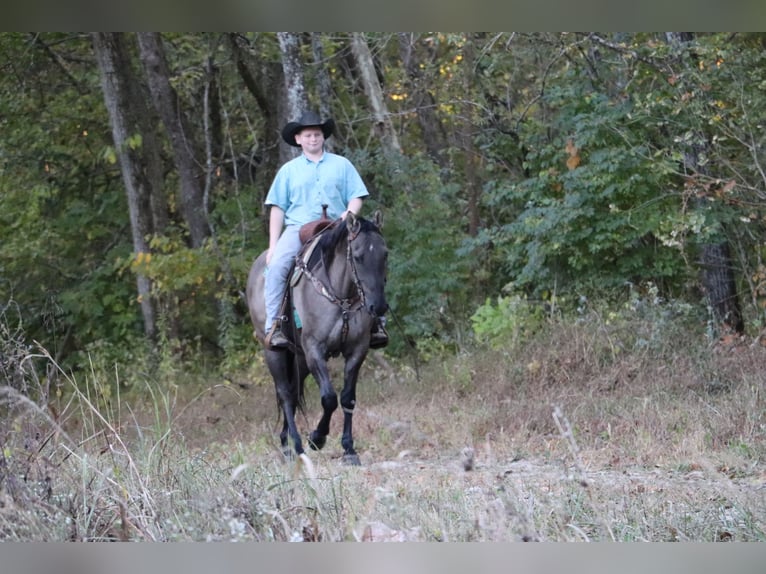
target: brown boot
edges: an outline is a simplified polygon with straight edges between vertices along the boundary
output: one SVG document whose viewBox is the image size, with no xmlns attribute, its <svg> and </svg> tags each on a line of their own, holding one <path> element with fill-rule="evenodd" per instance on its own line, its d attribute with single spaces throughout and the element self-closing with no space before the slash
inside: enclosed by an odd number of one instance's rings
<svg viewBox="0 0 766 574">
<path fill-rule="evenodd" d="M 379 317 L 374 323 L 371 331 L 370 346 L 371 349 L 376 349 L 386 347 L 389 341 L 389 337 L 385 329 L 385 317 Z"/>
<path fill-rule="evenodd" d="M 285 348 L 289 346 L 289 342 L 281 329 L 280 321 L 274 321 L 270 330 L 265 339 L 265 343 L 266 347 L 275 350 Z"/>
</svg>

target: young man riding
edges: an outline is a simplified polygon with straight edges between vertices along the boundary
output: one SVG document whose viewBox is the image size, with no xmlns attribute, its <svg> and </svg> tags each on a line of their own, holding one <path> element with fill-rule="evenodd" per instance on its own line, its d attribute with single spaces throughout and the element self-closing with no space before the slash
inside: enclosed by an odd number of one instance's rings
<svg viewBox="0 0 766 574">
<path fill-rule="evenodd" d="M 282 130 L 282 137 L 289 145 L 301 148 L 302 154 L 284 164 L 278 172 L 266 197 L 265 204 L 270 206 L 268 252 L 266 258 L 267 271 L 265 279 L 266 326 L 266 345 L 272 349 L 286 348 L 290 343 L 281 330 L 279 314 L 288 276 L 301 245 L 299 234 L 301 226 L 322 217 L 323 206 L 327 205 L 327 216 L 331 219 L 344 219 L 349 211 L 358 214 L 364 200 L 369 194 L 357 170 L 347 158 L 324 151 L 324 141 L 332 135 L 335 123 L 331 118 L 323 122 L 315 112 L 305 111 L 298 121 L 288 123 Z M 389 343 L 382 316 L 374 324 L 370 342 L 370 348 L 382 348 Z"/>
</svg>

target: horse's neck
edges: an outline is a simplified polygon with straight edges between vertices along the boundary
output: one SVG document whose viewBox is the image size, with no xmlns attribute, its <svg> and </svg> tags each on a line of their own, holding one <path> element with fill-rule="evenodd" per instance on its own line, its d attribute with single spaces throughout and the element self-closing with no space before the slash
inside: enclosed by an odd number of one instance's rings
<svg viewBox="0 0 766 574">
<path fill-rule="evenodd" d="M 335 252 L 330 265 L 325 264 L 325 272 L 332 287 L 339 296 L 348 296 L 353 292 L 354 288 L 353 277 L 350 266 L 347 260 L 347 252 L 348 246 L 346 241 L 341 241 L 335 248 Z"/>
</svg>

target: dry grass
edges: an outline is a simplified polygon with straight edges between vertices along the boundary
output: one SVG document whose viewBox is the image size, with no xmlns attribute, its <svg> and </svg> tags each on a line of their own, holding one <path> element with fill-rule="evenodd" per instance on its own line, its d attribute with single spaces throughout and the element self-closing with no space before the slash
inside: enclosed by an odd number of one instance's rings
<svg viewBox="0 0 766 574">
<path fill-rule="evenodd" d="M 744 341 L 711 345 L 699 331 L 638 316 L 611 321 L 593 314 L 576 323 L 555 322 L 522 345 L 502 350 L 483 350 L 439 358 L 422 367 L 419 381 L 411 368 L 380 356 L 367 361 L 360 383 L 354 433 L 364 466 L 351 469 L 340 464 L 340 417 L 336 417 L 326 450 L 285 465 L 275 444 L 278 422 L 271 381 L 257 366 L 242 382 L 199 380 L 179 389 L 166 381 L 147 383 L 143 394 L 100 396 L 103 380 L 117 375 L 93 371 L 83 382 L 60 375 L 65 391 L 60 399 L 44 401 L 6 385 L 2 395 L 0 482 L 0 538 L 8 540 L 433 540 L 448 541 L 549 540 L 749 541 L 766 539 L 766 401 L 766 348 Z M 307 416 L 298 423 L 306 433 L 319 416 L 319 402 L 314 385 L 309 385 Z"/>
</svg>

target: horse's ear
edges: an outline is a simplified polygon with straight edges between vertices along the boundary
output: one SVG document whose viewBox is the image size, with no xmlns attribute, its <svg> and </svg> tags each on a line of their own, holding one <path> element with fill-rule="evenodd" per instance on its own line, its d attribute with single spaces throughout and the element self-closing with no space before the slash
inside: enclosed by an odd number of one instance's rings
<svg viewBox="0 0 766 574">
<path fill-rule="evenodd" d="M 353 212 L 348 210 L 345 220 L 347 226 L 350 233 L 353 233 L 355 229 L 359 227 L 358 216 Z"/>
<path fill-rule="evenodd" d="M 376 210 L 373 216 L 373 223 L 380 229 L 382 228 L 383 224 L 383 219 L 382 214 L 380 210 Z"/>
</svg>

